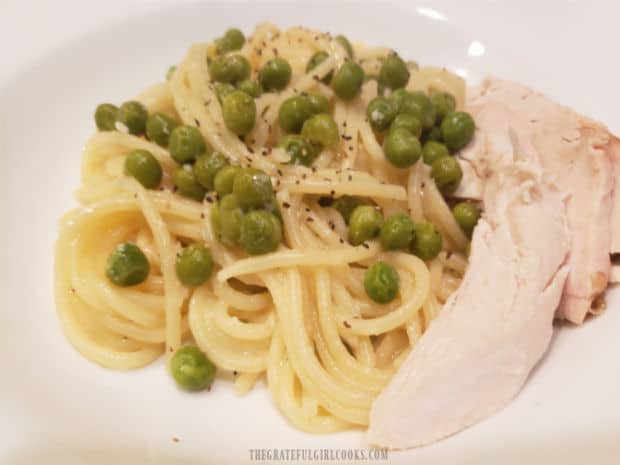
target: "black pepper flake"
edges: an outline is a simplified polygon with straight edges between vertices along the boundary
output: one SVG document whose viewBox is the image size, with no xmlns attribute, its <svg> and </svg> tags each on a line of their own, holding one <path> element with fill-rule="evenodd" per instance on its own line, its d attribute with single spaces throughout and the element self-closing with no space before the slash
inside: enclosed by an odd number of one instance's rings
<svg viewBox="0 0 620 465">
<path fill-rule="evenodd" d="M 340 237 L 339 242 L 342 244 L 344 244 L 344 240 L 341 238 Z"/>
<path fill-rule="evenodd" d="M 265 149 L 264 148 L 261 152 L 262 157 L 263 156 L 267 156 L 268 155 L 268 151 Z"/>
<path fill-rule="evenodd" d="M 172 347 L 170 347 L 169 350 L 169 352 L 172 352 L 170 353 L 174 352 L 174 348 Z"/>
<path fill-rule="evenodd" d="M 282 204 L 283 208 L 286 208 L 287 209 L 291 207 L 291 205 L 287 202 L 283 202 Z"/>
<path fill-rule="evenodd" d="M 203 213 L 201 213 L 200 216 L 201 219 L 204 219 L 205 218 L 205 214 Z"/>
<path fill-rule="evenodd" d="M 253 161 L 251 157 L 247 156 L 245 158 L 249 163 L 253 163 L 251 162 Z"/>
<path fill-rule="evenodd" d="M 277 57 L 278 55 L 278 49 L 274 47 L 272 50 L 274 55 Z"/>
<path fill-rule="evenodd" d="M 305 206 L 305 211 L 308 212 L 312 211 L 309 209 L 311 208 L 306 207 Z"/>
<path fill-rule="evenodd" d="M 426 187 L 425 186 L 425 182 L 422 182 L 421 185 L 422 188 Z"/>
<path fill-rule="evenodd" d="M 277 169 L 277 173 L 279 176 L 283 176 L 283 172 L 279 169 Z"/>
<path fill-rule="evenodd" d="M 335 190 L 331 190 L 330 193 L 331 196 L 333 197 L 335 194 Z"/>
<path fill-rule="evenodd" d="M 276 187 L 279 187 L 281 183 L 279 178 L 278 180 L 277 178 L 276 183 Z"/>
<path fill-rule="evenodd" d="M 353 152 L 354 148 L 353 146 L 349 146 L 348 148 L 351 152 L 352 150 Z"/>
<path fill-rule="evenodd" d="M 312 222 L 315 220 L 311 217 L 307 217 L 306 220 L 308 222 Z"/>
<path fill-rule="evenodd" d="M 75 293 L 76 291 L 76 289 L 72 287 L 70 289 L 70 293 Z"/>
<path fill-rule="evenodd" d="M 365 242 L 364 242 L 361 244 L 364 248 L 369 249 L 369 245 Z"/>
<path fill-rule="evenodd" d="M 344 133 L 341 137 L 345 140 L 350 141 L 348 140 L 352 140 L 353 137 L 351 136 L 349 136 L 345 134 Z"/>
<path fill-rule="evenodd" d="M 335 225 L 333 221 L 329 221 L 329 225 L 330 229 L 335 230 Z"/>
<path fill-rule="evenodd" d="M 302 174 L 302 179 L 305 179 L 303 180 L 307 179 L 307 174 L 305 173 Z"/>
<path fill-rule="evenodd" d="M 298 178 L 295 182 L 296 185 L 299 185 L 300 184 L 300 180 Z"/>
<path fill-rule="evenodd" d="M 213 198 L 211 196 L 207 196 L 206 199 L 208 203 L 213 203 Z"/>
<path fill-rule="evenodd" d="M 233 370 L 233 375 L 235 376 L 239 375 L 238 374 L 237 370 Z"/>
<path fill-rule="evenodd" d="M 211 99 L 207 99 L 209 100 L 205 101 L 205 106 L 209 106 L 211 104 L 212 100 Z"/>
<path fill-rule="evenodd" d="M 194 119 L 194 121 L 197 127 L 200 127 L 200 121 L 198 119 Z"/>
<path fill-rule="evenodd" d="M 347 122 L 345 121 L 343 121 L 343 125 L 342 123 L 343 127 L 347 128 L 345 127 L 347 127 Z"/>
<path fill-rule="evenodd" d="M 317 75 L 313 75 L 312 78 L 316 81 L 320 81 L 320 77 Z"/>
<path fill-rule="evenodd" d="M 317 172 L 317 168 L 316 167 L 312 167 L 311 170 L 314 174 L 315 173 Z"/>
<path fill-rule="evenodd" d="M 348 176 L 348 181 L 352 181 L 352 176 L 350 173 Z"/>
<path fill-rule="evenodd" d="M 254 151 L 252 147 L 248 146 L 247 148 L 250 153 L 253 154 L 254 154 Z"/>
<path fill-rule="evenodd" d="M 256 53 L 257 53 L 258 56 L 262 56 L 262 49 L 258 49 Z"/>
<path fill-rule="evenodd" d="M 346 328 L 351 328 L 351 326 L 348 321 L 344 320 L 343 323 Z"/>
</svg>

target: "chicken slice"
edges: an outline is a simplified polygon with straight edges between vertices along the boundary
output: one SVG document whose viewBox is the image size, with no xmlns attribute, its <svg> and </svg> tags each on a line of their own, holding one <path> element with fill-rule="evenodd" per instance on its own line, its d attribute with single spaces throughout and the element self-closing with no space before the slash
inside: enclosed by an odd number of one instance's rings
<svg viewBox="0 0 620 465">
<path fill-rule="evenodd" d="M 485 206 L 485 215 L 474 231 L 469 267 L 459 288 L 450 298 L 404 362 L 395 376 L 375 401 L 371 410 L 368 437 L 369 443 L 390 448 L 404 448 L 424 445 L 453 434 L 499 410 L 520 391 L 530 372 L 546 351 L 552 334 L 552 323 L 569 270 L 565 265 L 570 243 L 564 198 L 543 176 L 536 152 L 523 128 L 509 126 L 505 109 L 498 105 L 488 113 L 489 121 L 495 120 L 499 124 L 486 144 L 485 159 L 493 169 L 480 169 L 479 175 L 484 178 L 482 199 Z"/>
<path fill-rule="evenodd" d="M 509 114 L 510 124 L 518 126 L 529 135 L 530 142 L 540 155 L 540 161 L 544 171 L 566 196 L 568 221 L 571 233 L 570 272 L 557 316 L 578 324 L 582 323 L 598 296 L 606 289 L 610 274 L 609 252 L 620 252 L 620 184 L 614 192 L 614 183 L 620 183 L 620 151 L 619 142 L 602 125 L 579 115 L 569 108 L 562 106 L 518 83 L 496 79 L 488 79 L 472 93 L 468 101 L 468 109 L 474 115 L 482 133 L 477 135 L 480 139 L 497 137 L 497 127 L 502 125 L 504 121 L 494 121 L 495 107 L 501 104 L 506 110 L 503 115 Z M 457 195 L 469 197 L 477 191 L 473 187 L 485 182 L 480 172 L 481 166 L 492 170 L 485 157 L 488 151 L 471 143 L 459 156 L 466 167 L 464 182 Z M 616 198 L 612 209 L 612 192 Z M 618 173 L 614 181 L 614 166 Z"/>
</svg>

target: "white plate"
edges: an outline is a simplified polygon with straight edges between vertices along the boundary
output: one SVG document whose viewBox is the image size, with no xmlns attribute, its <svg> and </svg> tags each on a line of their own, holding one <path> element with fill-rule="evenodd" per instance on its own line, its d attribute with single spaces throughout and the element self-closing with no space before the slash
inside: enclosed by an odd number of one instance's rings
<svg viewBox="0 0 620 465">
<path fill-rule="evenodd" d="M 84 360 L 66 342 L 56 319 L 52 291 L 52 250 L 59 216 L 74 204 L 71 193 L 78 185 L 81 147 L 93 130 L 92 112 L 99 101 L 122 101 L 162 78 L 169 65 L 181 59 L 190 43 L 215 37 L 231 24 L 248 29 L 265 18 L 283 26 L 298 24 L 344 33 L 356 41 L 389 45 L 424 64 L 441 64 L 458 70 L 474 81 L 489 73 L 518 78 L 618 128 L 617 103 L 617 65 L 603 53 L 618 9 L 588 5 L 588 14 L 566 2 L 516 4 L 504 7 L 481 1 L 439 3 L 436 9 L 408 4 L 308 2 L 265 3 L 250 1 L 181 6 L 144 13 L 74 39 L 30 65 L 8 70 L 10 77 L 0 88 L 0 181 L 2 185 L 0 239 L 2 245 L 0 345 L 0 463 L 14 465 L 134 464 L 248 463 L 250 448 L 365 448 L 364 435 L 358 431 L 316 437 L 294 430 L 275 410 L 264 387 L 238 399 L 227 382 L 219 381 L 210 393 L 188 395 L 177 390 L 159 363 L 130 373 L 109 372 Z M 534 373 L 521 395 L 499 414 L 460 434 L 428 448 L 389 454 L 390 463 L 443 464 L 617 464 L 620 456 L 620 362 L 620 296 L 611 292 L 608 313 L 577 329 L 559 328 L 546 361 Z"/>
</svg>

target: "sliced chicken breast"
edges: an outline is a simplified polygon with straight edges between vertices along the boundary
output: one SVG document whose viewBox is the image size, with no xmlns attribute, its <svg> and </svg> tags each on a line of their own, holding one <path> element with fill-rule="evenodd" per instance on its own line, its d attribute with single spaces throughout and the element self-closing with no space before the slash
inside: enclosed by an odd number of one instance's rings
<svg viewBox="0 0 620 465">
<path fill-rule="evenodd" d="M 526 128 L 510 124 L 510 112 L 500 104 L 477 116 L 498 127 L 481 136 L 485 164 L 475 163 L 485 209 L 485 218 L 480 221 L 474 232 L 469 266 L 462 283 L 403 363 L 398 372 L 376 400 L 371 410 L 368 437 L 369 443 L 390 448 L 407 448 L 427 444 L 453 434 L 499 410 L 519 392 L 530 372 L 546 351 L 551 337 L 554 314 L 561 298 L 568 271 L 565 265 L 569 253 L 570 239 L 564 195 L 544 177 L 539 157 L 529 138 Z"/>
<path fill-rule="evenodd" d="M 505 121 L 495 121 L 488 116 L 496 114 L 494 106 L 502 105 L 511 125 L 519 126 L 528 134 L 532 144 L 540 155 L 541 164 L 545 173 L 566 196 L 568 220 L 571 234 L 571 250 L 569 260 L 570 273 L 556 316 L 578 324 L 582 323 L 599 295 L 606 289 L 610 274 L 609 253 L 620 251 L 620 185 L 614 190 L 614 183 L 620 183 L 620 143 L 602 125 L 579 115 L 569 108 L 562 106 L 518 83 L 496 79 L 488 79 L 479 88 L 472 92 L 468 100 L 468 110 L 474 115 L 481 130 L 476 138 L 493 140 L 497 127 Z M 471 144 L 459 156 L 467 168 L 463 185 L 457 195 L 468 197 L 482 189 L 473 187 L 484 182 L 484 173 L 480 173 L 481 166 L 492 170 L 486 159 L 486 148 Z M 614 166 L 619 175 L 614 178 Z M 472 165 L 477 176 L 472 176 Z"/>
</svg>

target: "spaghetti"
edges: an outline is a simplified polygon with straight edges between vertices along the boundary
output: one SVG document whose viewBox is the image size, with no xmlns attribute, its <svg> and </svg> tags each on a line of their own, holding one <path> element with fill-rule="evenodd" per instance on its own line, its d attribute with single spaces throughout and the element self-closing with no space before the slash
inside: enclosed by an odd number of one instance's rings
<svg viewBox="0 0 620 465">
<path fill-rule="evenodd" d="M 277 407 L 296 427 L 309 432 L 323 433 L 367 425 L 370 406 L 459 283 L 467 263 L 463 252 L 468 241 L 431 178 L 429 168 L 420 160 L 411 169 L 397 169 L 388 163 L 364 112 L 368 102 L 378 94 L 377 81 L 365 81 L 359 97 L 350 101 L 334 100 L 332 113 L 341 137 L 337 147 L 321 151 L 311 167 L 288 164 L 289 156 L 276 145 L 282 134 L 277 122 L 279 106 L 286 98 L 313 90 L 332 100 L 334 91 L 320 80 L 348 60 L 343 46 L 329 35 L 301 28 L 281 31 L 266 23 L 258 27 L 238 52 L 248 59 L 253 73 L 276 55 L 287 60 L 292 68 L 292 82 L 281 92 L 265 93 L 256 99 L 257 119 L 253 130 L 242 139 L 227 130 L 209 72 L 207 57 L 215 54 L 215 44 L 195 44 L 167 82 L 153 86 L 138 97 L 150 112 L 162 111 L 199 130 L 208 145 L 226 156 L 233 164 L 261 169 L 271 177 L 282 216 L 284 242 L 272 253 L 253 257 L 219 243 L 210 220 L 216 198 L 209 193 L 202 203 L 176 194 L 171 175 L 176 164 L 166 149 L 140 136 L 121 131 L 98 132 L 88 141 L 82 159 L 82 185 L 76 195 L 82 205 L 62 218 L 55 263 L 57 309 L 66 336 L 85 357 L 107 368 L 122 370 L 144 366 L 193 339 L 221 371 L 234 372 L 236 392 L 245 393 L 264 377 Z M 363 196 L 378 205 L 386 215 L 404 211 L 416 221 L 433 220 L 443 236 L 444 251 L 428 262 L 404 251 L 383 251 L 376 239 L 354 247 L 346 242 L 347 225 L 335 209 L 319 205 L 318 197 Z M 123 241 L 137 244 L 151 263 L 148 278 L 136 287 L 118 287 L 107 281 L 104 271 L 110 250 Z M 195 288 L 184 286 L 175 274 L 174 261 L 184 243 L 207 243 L 217 267 L 208 282 Z M 396 300 L 379 306 L 367 296 L 363 285 L 365 268 L 380 259 L 397 269 L 401 285 Z M 146 189 L 133 178 L 123 176 L 123 162 L 128 153 L 137 149 L 149 150 L 161 165 L 164 174 L 159 189 Z M 409 89 L 450 91 L 461 106 L 464 98 L 464 82 L 445 70 L 412 67 Z M 376 73 L 389 49 L 356 46 L 355 55 L 367 73 Z M 320 49 L 330 56 L 307 74 L 306 62 Z"/>
</svg>

